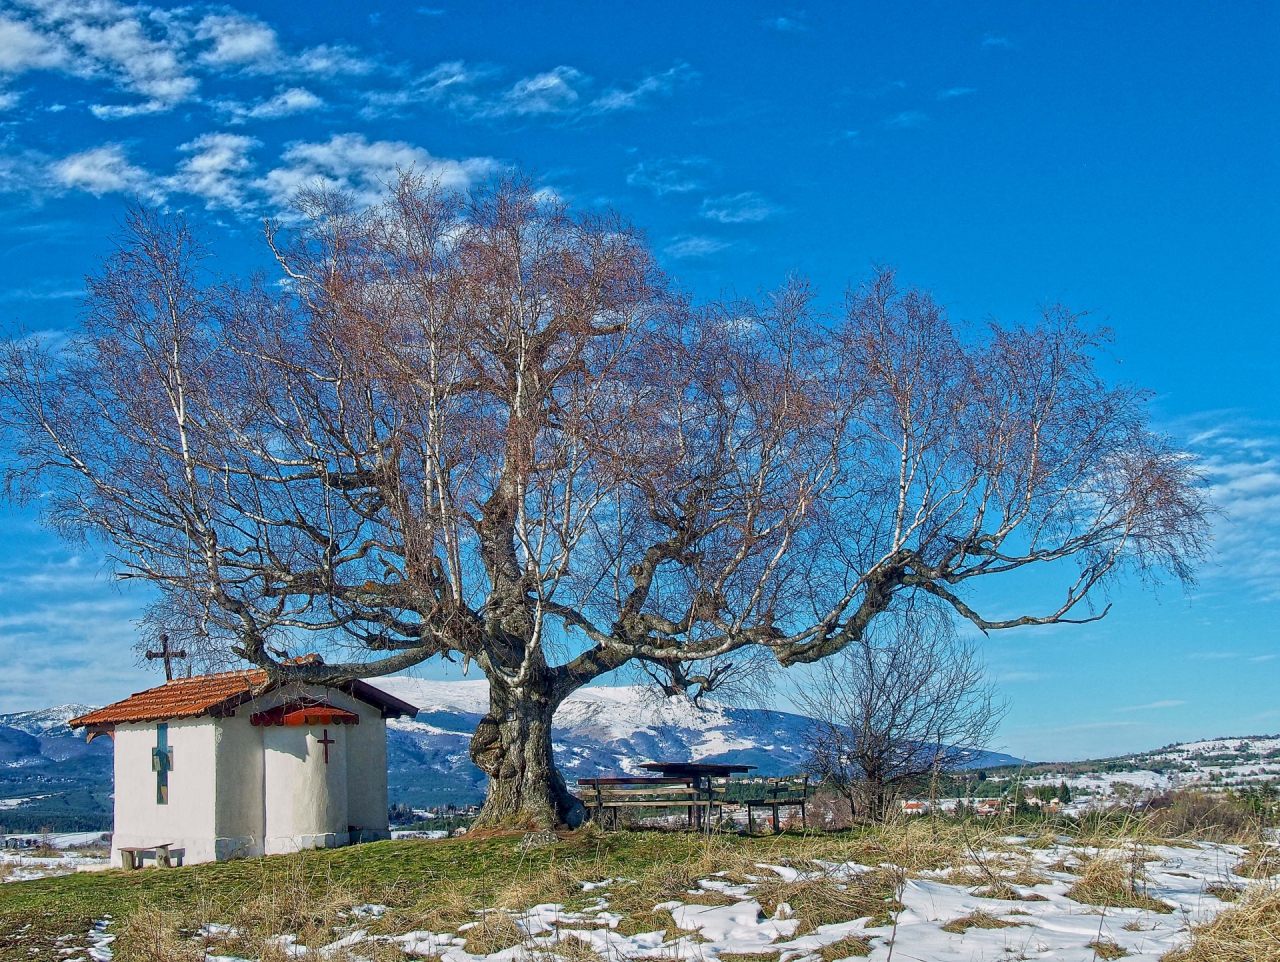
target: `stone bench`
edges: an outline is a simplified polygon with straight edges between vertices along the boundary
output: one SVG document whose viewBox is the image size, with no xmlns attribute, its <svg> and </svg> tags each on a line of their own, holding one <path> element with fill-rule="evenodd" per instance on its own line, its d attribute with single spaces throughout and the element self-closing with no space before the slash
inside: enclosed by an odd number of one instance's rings
<svg viewBox="0 0 1280 962">
<path fill-rule="evenodd" d="M 183 858 L 183 853 L 171 854 L 170 849 L 174 843 L 167 842 L 146 846 L 132 846 L 119 848 L 123 868 L 132 870 L 142 868 L 148 855 L 152 857 L 157 867 L 168 868 L 176 866 L 181 867 Z"/>
</svg>

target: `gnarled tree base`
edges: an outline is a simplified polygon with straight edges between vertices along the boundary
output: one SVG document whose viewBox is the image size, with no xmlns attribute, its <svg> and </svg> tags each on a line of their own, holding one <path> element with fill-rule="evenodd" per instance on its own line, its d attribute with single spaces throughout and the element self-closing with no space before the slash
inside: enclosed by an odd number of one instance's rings
<svg viewBox="0 0 1280 962">
<path fill-rule="evenodd" d="M 583 804 L 571 795 L 563 778 L 554 765 L 551 742 L 551 711 L 540 711 L 525 702 L 500 723 L 492 714 L 484 716 L 471 740 L 471 758 L 490 778 L 486 800 L 474 827 L 484 829 L 539 830 L 578 827 L 586 813 Z"/>
</svg>

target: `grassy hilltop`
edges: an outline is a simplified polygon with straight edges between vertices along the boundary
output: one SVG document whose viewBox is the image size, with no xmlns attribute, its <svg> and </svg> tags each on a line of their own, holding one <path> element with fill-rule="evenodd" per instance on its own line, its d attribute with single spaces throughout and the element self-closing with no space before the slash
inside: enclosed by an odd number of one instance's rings
<svg viewBox="0 0 1280 962">
<path fill-rule="evenodd" d="M 1198 940 L 1181 960 L 1278 958 L 1274 949 L 1254 950 L 1251 940 L 1280 946 L 1280 899 L 1274 882 L 1254 881 L 1280 871 L 1276 850 L 1255 837 L 1246 849 L 1160 840 L 1143 820 L 1104 820 L 1068 838 L 1068 826 L 1040 827 L 1035 837 L 1009 837 L 1015 826 L 917 819 L 847 832 L 766 836 L 582 830 L 556 837 L 495 834 L 440 841 L 398 841 L 170 870 L 106 871 L 0 885 L 0 960 L 80 960 L 109 933 L 116 959 L 146 962 L 205 962 L 205 954 L 275 962 L 291 957 L 386 961 L 439 954 L 450 945 L 477 957 L 521 945 L 546 962 L 598 962 L 590 938 L 625 939 L 662 931 L 669 954 L 677 941 L 708 942 L 686 913 L 758 903 L 759 925 L 779 926 L 826 961 L 883 953 L 891 938 L 964 939 L 1032 937 L 1077 925 L 1079 947 L 1092 938 L 1099 958 L 1120 958 L 1124 943 L 1174 946 L 1186 941 L 1192 907 L 1216 906 L 1196 930 Z M 557 902 L 573 919 L 554 919 L 537 941 L 527 931 L 531 908 Z M 778 950 L 765 945 L 744 954 L 721 941 L 713 945 L 723 962 L 775 962 Z M 936 920 L 921 917 L 919 892 L 928 904 L 950 904 Z M 850 875 L 831 868 L 847 861 L 870 867 Z"/>
</svg>

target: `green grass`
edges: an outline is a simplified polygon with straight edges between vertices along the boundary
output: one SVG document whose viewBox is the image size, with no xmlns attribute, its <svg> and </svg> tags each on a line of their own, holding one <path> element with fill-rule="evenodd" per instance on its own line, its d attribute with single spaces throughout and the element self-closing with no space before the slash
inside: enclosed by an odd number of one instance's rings
<svg viewBox="0 0 1280 962">
<path fill-rule="evenodd" d="M 260 919 L 268 904 L 292 932 L 312 931 L 323 941 L 336 912 L 366 901 L 392 906 L 384 924 L 456 925 L 472 917 L 473 909 L 508 903 L 563 902 L 572 907 L 586 905 L 597 893 L 583 893 L 579 882 L 622 876 L 644 882 L 615 892 L 614 904 L 634 901 L 636 911 L 649 911 L 664 895 L 689 886 L 710 867 L 754 866 L 754 862 L 811 857 L 817 844 L 825 855 L 860 841 L 857 835 L 810 837 L 787 835 L 756 838 L 649 832 L 578 833 L 551 846 L 518 852 L 519 835 L 433 841 L 389 841 L 338 849 L 172 869 L 114 870 L 0 885 L 0 960 L 65 959 L 58 949 L 79 945 L 95 921 L 109 916 L 116 921 L 109 930 L 128 942 L 128 918 L 160 913 L 180 930 L 204 922 L 242 923 L 248 912 Z"/>
</svg>

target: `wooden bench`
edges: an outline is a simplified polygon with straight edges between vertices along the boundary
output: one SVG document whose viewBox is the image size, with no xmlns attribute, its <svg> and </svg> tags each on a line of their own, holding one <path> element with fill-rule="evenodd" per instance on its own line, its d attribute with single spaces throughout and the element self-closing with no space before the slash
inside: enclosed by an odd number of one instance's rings
<svg viewBox="0 0 1280 962">
<path fill-rule="evenodd" d="M 770 808 L 772 812 L 772 825 L 775 832 L 780 831 L 779 818 L 779 810 L 783 807 L 798 807 L 801 813 L 802 825 L 807 828 L 807 800 L 810 793 L 809 779 L 807 775 L 765 779 L 763 793 L 757 797 L 744 799 L 737 803 L 747 807 L 748 831 L 754 831 L 754 808 Z"/>
<path fill-rule="evenodd" d="M 606 812 L 616 828 L 618 810 L 624 808 L 685 808 L 691 825 L 701 823 L 704 812 L 709 825 L 712 807 L 723 801 L 724 789 L 717 787 L 711 789 L 710 795 L 696 788 L 690 777 L 619 777 L 579 779 L 576 795 L 588 809 L 594 819 L 604 824 Z"/>
<path fill-rule="evenodd" d="M 175 859 L 170 852 L 173 843 L 168 842 L 145 846 L 138 846 L 122 847 L 118 849 L 121 855 L 123 869 L 139 869 L 143 867 L 146 856 L 150 853 L 157 867 L 167 868 L 174 867 Z M 180 868 L 182 864 L 182 855 L 177 855 L 175 864 Z"/>
</svg>

